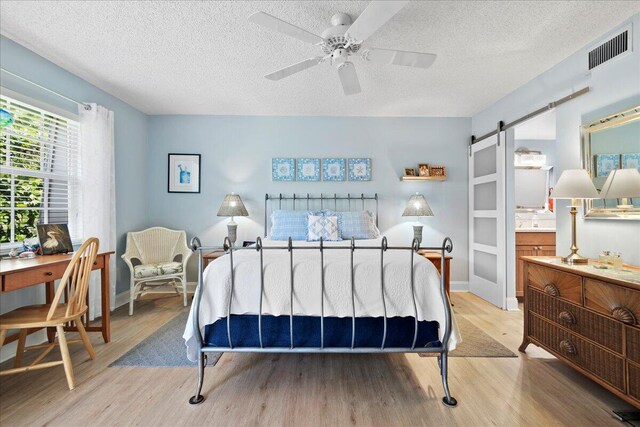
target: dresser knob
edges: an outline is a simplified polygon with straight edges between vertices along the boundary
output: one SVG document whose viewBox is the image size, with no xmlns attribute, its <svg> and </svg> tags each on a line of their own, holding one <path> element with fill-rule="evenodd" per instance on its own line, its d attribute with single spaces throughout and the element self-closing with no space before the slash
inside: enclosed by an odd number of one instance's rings
<svg viewBox="0 0 640 427">
<path fill-rule="evenodd" d="M 45 276 L 51 276 L 54 274 L 51 272 L 45 272 Z"/>
<path fill-rule="evenodd" d="M 616 319 L 622 322 L 627 324 L 634 325 L 638 322 L 633 312 L 629 308 L 621 306 L 617 306 L 612 310 L 611 315 Z"/>
<path fill-rule="evenodd" d="M 567 354 L 575 355 L 577 352 L 575 345 L 570 341 L 566 339 L 561 341 L 560 342 L 559 346 L 561 351 Z"/>
<path fill-rule="evenodd" d="M 546 284 L 544 288 L 545 293 L 547 293 L 547 294 L 555 297 L 559 297 L 560 296 L 560 292 L 558 288 L 553 284 Z"/>
<path fill-rule="evenodd" d="M 569 324 L 574 324 L 576 323 L 576 319 L 574 315 L 571 312 L 567 311 L 563 311 L 558 314 L 558 319 L 563 322 Z"/>
</svg>

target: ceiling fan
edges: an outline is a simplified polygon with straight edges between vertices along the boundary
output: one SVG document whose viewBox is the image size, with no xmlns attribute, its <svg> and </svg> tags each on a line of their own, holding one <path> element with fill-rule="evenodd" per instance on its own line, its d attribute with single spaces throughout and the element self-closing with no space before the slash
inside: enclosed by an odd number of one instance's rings
<svg viewBox="0 0 640 427">
<path fill-rule="evenodd" d="M 329 60 L 335 65 L 345 94 L 350 95 L 362 92 L 354 65 L 350 60 L 350 56 L 358 54 L 363 60 L 378 63 L 409 66 L 427 69 L 432 65 L 436 58 L 435 54 L 375 48 L 362 43 L 406 5 L 409 1 L 372 1 L 354 22 L 348 14 L 338 13 L 331 18 L 332 27 L 327 28 L 320 36 L 316 35 L 264 12 L 257 12 L 249 17 L 249 21 L 263 26 L 269 29 L 320 47 L 325 55 L 313 57 L 266 75 L 265 78 L 276 81 L 307 69 Z"/>
</svg>

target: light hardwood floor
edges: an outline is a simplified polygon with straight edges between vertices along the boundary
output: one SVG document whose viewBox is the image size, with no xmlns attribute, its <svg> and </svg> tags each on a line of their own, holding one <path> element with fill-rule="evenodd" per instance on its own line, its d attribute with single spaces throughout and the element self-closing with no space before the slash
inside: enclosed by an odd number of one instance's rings
<svg viewBox="0 0 640 427">
<path fill-rule="evenodd" d="M 501 311 L 471 294 L 453 293 L 456 315 L 466 317 L 517 354 L 519 358 L 450 358 L 450 387 L 459 404 L 457 408 L 445 408 L 441 402 L 443 392 L 435 358 L 421 358 L 415 354 L 365 355 L 312 355 L 224 354 L 215 368 L 206 369 L 204 392 L 207 398 L 200 406 L 190 406 L 186 400 L 195 392 L 196 368 L 107 367 L 111 363 L 184 309 L 177 296 L 151 296 L 137 305 L 134 317 L 128 317 L 126 307 L 116 310 L 112 318 L 112 342 L 104 345 L 99 334 L 90 334 L 96 351 L 96 360 L 90 361 L 82 345 L 71 346 L 77 387 L 68 392 L 63 369 L 51 369 L 0 378 L 0 425 L 180 425 L 415 425 L 506 426 L 523 425 L 622 426 L 611 415 L 611 409 L 631 409 L 627 404 L 533 345 L 524 356 L 516 351 L 522 334 L 522 313 Z"/>
</svg>

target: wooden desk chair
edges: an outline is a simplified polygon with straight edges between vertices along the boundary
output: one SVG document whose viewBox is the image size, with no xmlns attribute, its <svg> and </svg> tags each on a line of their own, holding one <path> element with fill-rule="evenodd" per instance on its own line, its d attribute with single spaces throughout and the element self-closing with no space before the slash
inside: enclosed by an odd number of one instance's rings
<svg viewBox="0 0 640 427">
<path fill-rule="evenodd" d="M 95 261 L 99 245 L 98 238 L 88 238 L 74 255 L 65 271 L 51 304 L 36 305 L 21 307 L 10 312 L 0 315 L 0 349 L 3 345 L 7 330 L 16 329 L 20 330 L 14 368 L 0 371 L 0 375 L 4 375 L 51 367 L 63 364 L 68 386 L 71 391 L 74 387 L 73 369 L 64 330 L 64 325 L 74 321 L 90 359 L 94 359 L 94 351 L 81 319 L 87 310 L 86 299 L 92 266 Z M 25 344 L 28 328 L 56 327 L 62 360 L 50 362 L 38 363 L 55 347 L 55 343 L 39 345 L 25 348 Z M 21 367 L 23 353 L 26 349 L 44 348 L 43 352 L 28 366 Z M 67 296 L 65 304 L 60 302 L 63 292 Z"/>
</svg>

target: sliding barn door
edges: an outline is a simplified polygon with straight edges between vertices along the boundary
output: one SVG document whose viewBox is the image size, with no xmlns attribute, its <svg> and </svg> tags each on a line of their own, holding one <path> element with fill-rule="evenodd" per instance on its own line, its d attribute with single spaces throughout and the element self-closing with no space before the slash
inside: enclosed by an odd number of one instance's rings
<svg viewBox="0 0 640 427">
<path fill-rule="evenodd" d="M 469 287 L 471 292 L 501 308 L 506 308 L 505 277 L 506 273 L 505 246 L 505 155 L 504 132 L 500 133 L 473 144 L 470 149 L 469 169 Z"/>
</svg>

